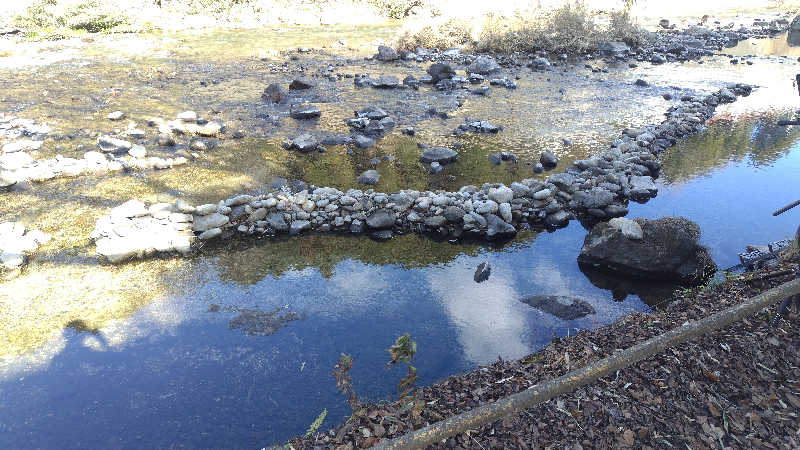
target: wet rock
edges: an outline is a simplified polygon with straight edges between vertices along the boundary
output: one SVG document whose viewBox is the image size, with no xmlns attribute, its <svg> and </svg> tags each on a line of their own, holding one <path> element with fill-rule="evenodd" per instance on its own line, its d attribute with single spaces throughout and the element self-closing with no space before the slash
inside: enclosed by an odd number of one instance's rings
<svg viewBox="0 0 800 450">
<path fill-rule="evenodd" d="M 509 238 L 515 236 L 517 231 L 514 226 L 506 222 L 499 217 L 493 214 L 486 214 L 485 217 L 487 224 L 486 238 L 490 240 Z"/>
<path fill-rule="evenodd" d="M 535 70 L 544 70 L 550 67 L 551 65 L 550 61 L 546 58 L 542 57 L 538 57 L 533 60 L 530 67 L 534 69 Z"/>
<path fill-rule="evenodd" d="M 366 218 L 366 223 L 370 228 L 375 229 L 391 228 L 395 223 L 396 217 L 394 213 L 385 209 L 378 209 Z"/>
<path fill-rule="evenodd" d="M 320 146 L 319 141 L 313 136 L 309 133 L 305 133 L 292 139 L 289 145 L 289 148 L 305 153 L 313 152 L 318 150 Z"/>
<path fill-rule="evenodd" d="M 445 217 L 436 215 L 438 216 L 434 216 L 428 217 L 424 219 L 424 224 L 429 228 L 437 229 L 445 225 L 447 221 Z"/>
<path fill-rule="evenodd" d="M 375 170 L 367 170 L 361 174 L 358 178 L 358 183 L 369 185 L 373 185 L 377 184 L 380 178 L 380 174 Z"/>
<path fill-rule="evenodd" d="M 455 74 L 455 72 L 451 66 L 447 64 L 443 63 L 434 63 L 427 69 L 427 73 L 430 75 L 432 83 L 437 83 L 442 80 L 451 79 Z"/>
<path fill-rule="evenodd" d="M 266 88 L 262 94 L 261 98 L 267 101 L 278 104 L 283 103 L 286 99 L 286 95 L 280 85 L 276 83 L 272 83 Z"/>
<path fill-rule="evenodd" d="M 444 147 L 430 147 L 425 150 L 420 157 L 420 161 L 423 163 L 428 163 L 437 162 L 443 165 L 455 162 L 458 158 L 458 153 L 451 149 Z"/>
<path fill-rule="evenodd" d="M 523 298 L 519 300 L 535 308 L 564 320 L 575 320 L 586 316 L 590 314 L 595 314 L 595 310 L 585 299 L 556 295 L 536 295 Z"/>
<path fill-rule="evenodd" d="M 540 162 L 545 169 L 549 170 L 556 167 L 558 163 L 558 159 L 552 152 L 546 151 L 541 153 L 540 158 Z"/>
<path fill-rule="evenodd" d="M 222 232 L 221 228 L 212 228 L 202 232 L 199 236 L 198 234 L 198 239 L 202 241 L 209 240 L 218 237 L 222 234 Z"/>
<path fill-rule="evenodd" d="M 661 28 L 668 29 L 670 28 L 670 21 L 667 19 L 662 19 L 659 21 L 659 25 Z"/>
<path fill-rule="evenodd" d="M 500 66 L 494 58 L 487 56 L 479 56 L 474 62 L 467 67 L 467 72 L 477 74 L 483 75 L 487 75 L 501 70 Z"/>
<path fill-rule="evenodd" d="M 630 176 L 630 183 L 631 189 L 630 194 L 631 198 L 636 201 L 645 201 L 657 194 L 657 188 L 651 176 Z"/>
<path fill-rule="evenodd" d="M 650 59 L 651 63 L 656 64 L 662 64 L 667 62 L 667 60 L 665 56 L 660 54 L 653 54 Z"/>
<path fill-rule="evenodd" d="M 716 271 L 716 267 L 707 248 L 699 245 L 700 229 L 696 224 L 684 218 L 667 217 L 658 220 L 636 219 L 642 230 L 642 239 L 631 239 L 625 236 L 621 230 L 607 223 L 602 222 L 594 226 L 586 238 L 578 258 L 580 264 L 628 277 L 676 281 L 693 284 L 701 284 Z"/>
<path fill-rule="evenodd" d="M 429 173 L 433 174 L 437 174 L 443 170 L 443 168 L 439 162 L 435 161 L 430 163 L 429 172 Z"/>
<path fill-rule="evenodd" d="M 199 138 L 194 138 L 190 140 L 189 145 L 190 149 L 198 151 L 207 151 L 212 149 L 216 147 L 217 143 L 216 141 L 207 139 Z"/>
<path fill-rule="evenodd" d="M 97 144 L 101 151 L 108 153 L 125 152 L 131 149 L 133 143 L 120 139 L 114 138 L 110 136 L 100 136 L 97 140 Z"/>
<path fill-rule="evenodd" d="M 420 81 L 416 79 L 413 75 L 407 75 L 403 80 L 403 85 L 405 85 L 415 90 L 419 89 Z"/>
<path fill-rule="evenodd" d="M 289 86 L 289 90 L 304 90 L 313 88 L 315 86 L 313 82 L 305 78 L 299 78 L 292 81 Z"/>
<path fill-rule="evenodd" d="M 371 147 L 376 144 L 375 140 L 366 136 L 360 135 L 353 135 L 353 145 L 359 149 L 363 149 Z"/>
<path fill-rule="evenodd" d="M 297 320 L 303 320 L 306 315 L 288 311 L 281 315 L 278 314 L 282 308 L 276 308 L 275 310 L 267 312 L 252 309 L 238 308 L 228 308 L 240 314 L 229 321 L 229 328 L 242 330 L 246 334 L 252 336 L 268 336 L 287 326 L 289 322 Z M 215 305 L 217 311 L 223 308 Z"/>
<path fill-rule="evenodd" d="M 387 241 L 393 238 L 393 234 L 392 230 L 378 230 L 376 231 L 372 231 L 368 236 L 373 239 L 380 242 Z"/>
<path fill-rule="evenodd" d="M 295 119 L 300 120 L 316 118 L 320 117 L 321 113 L 320 109 L 316 105 L 310 104 L 298 104 L 291 107 L 290 116 Z"/>
<path fill-rule="evenodd" d="M 374 56 L 377 60 L 385 62 L 394 61 L 399 59 L 399 55 L 396 50 L 388 46 L 380 45 L 378 48 L 378 53 Z"/>
<path fill-rule="evenodd" d="M 398 77 L 385 75 L 380 77 L 376 80 L 374 80 L 373 85 L 375 88 L 384 89 L 388 89 L 397 88 L 400 84 Z"/>
<path fill-rule="evenodd" d="M 644 87 L 650 86 L 648 85 L 650 84 L 646 81 L 642 79 L 637 79 L 634 83 L 635 86 Z"/>
<path fill-rule="evenodd" d="M 473 278 L 476 283 L 481 283 L 488 280 L 490 276 L 491 272 L 491 265 L 487 262 L 482 262 L 477 267 Z"/>
</svg>

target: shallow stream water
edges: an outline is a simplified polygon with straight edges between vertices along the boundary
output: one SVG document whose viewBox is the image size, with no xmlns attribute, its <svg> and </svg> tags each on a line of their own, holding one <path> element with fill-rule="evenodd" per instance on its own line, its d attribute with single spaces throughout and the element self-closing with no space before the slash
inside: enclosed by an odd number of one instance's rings
<svg viewBox="0 0 800 450">
<path fill-rule="evenodd" d="M 489 98 L 470 96 L 459 109 L 453 97 L 427 90 L 390 92 L 354 87 L 350 78 L 330 82 L 320 79 L 311 97 L 324 111 L 319 122 L 297 123 L 282 108 L 263 104 L 259 95 L 267 84 L 335 66 L 338 73 L 424 74 L 424 66 L 413 63 L 383 65 L 362 59 L 375 48 L 370 40 L 390 36 L 393 28 L 339 28 L 317 34 L 301 29 L 283 33 L 245 31 L 163 36 L 116 36 L 19 47 L 0 61 L 0 109 L 50 124 L 61 139 L 48 139 L 38 157 L 80 155 L 77 145 L 93 146 L 93 133 L 126 126 L 104 120 L 110 111 L 122 109 L 140 126 L 151 116 L 170 118 L 187 108 L 222 119 L 248 136 L 241 140 L 227 140 L 186 167 L 166 171 L 52 181 L 1 194 L 0 221 L 19 220 L 54 236 L 19 276 L 0 285 L 0 448 L 259 448 L 304 432 L 323 409 L 329 410 L 323 429 L 344 421 L 349 413 L 344 394 L 337 393 L 331 370 L 341 351 L 354 355 L 353 384 L 361 397 L 376 400 L 392 396 L 403 371 L 384 368 L 393 339 L 408 331 L 419 344 L 416 366 L 423 385 L 495 360 L 522 357 L 543 347 L 554 337 L 605 325 L 632 311 L 646 311 L 662 299 L 658 290 L 581 272 L 575 261 L 586 231 L 577 221 L 553 233 L 525 233 L 501 246 L 453 244 L 405 234 L 382 244 L 365 238 L 314 235 L 291 239 L 211 245 L 193 259 L 167 258 L 111 266 L 97 262 L 89 235 L 96 218 L 130 197 L 150 201 L 186 198 L 197 204 L 268 187 L 275 176 L 317 184 L 349 189 L 373 157 L 392 156 L 376 166 L 382 176 L 376 190 L 455 189 L 466 184 L 513 181 L 535 176 L 527 164 L 548 148 L 562 158 L 558 170 L 603 148 L 626 127 L 659 122 L 670 103 L 662 93 L 707 92 L 734 81 L 761 85 L 751 96 L 720 108 L 704 132 L 680 143 L 666 153 L 657 197 L 646 204 L 631 204 L 629 217 L 686 216 L 698 223 L 719 267 L 734 266 L 744 246 L 788 238 L 800 220 L 795 212 L 772 218 L 772 211 L 800 197 L 800 129 L 775 125 L 778 120 L 792 116 L 800 100 L 791 82 L 798 68 L 792 48 L 779 39 L 741 43 L 727 54 L 752 57 L 753 65 L 731 63 L 722 55 L 697 63 L 608 67 L 608 73 L 592 73 L 578 63 L 565 72 L 534 73 L 518 68 L 518 90 L 493 89 Z M 301 130 L 347 132 L 342 119 L 370 103 L 386 108 L 402 127 L 415 126 L 418 136 L 388 135 L 373 148 L 352 155 L 336 145 L 318 156 L 287 153 L 278 144 Z M 538 294 L 580 296 L 597 312 L 575 320 L 565 320 L 520 302 L 522 297 Z M 419 164 L 417 144 L 462 144 L 459 162 L 434 176 Z M 467 117 L 487 119 L 506 128 L 496 136 L 450 136 L 450 132 Z M 520 164 L 491 165 L 486 156 L 501 150 L 518 154 Z M 493 267 L 488 281 L 477 284 L 472 276 L 482 261 Z M 426 117 L 429 106 L 450 113 L 450 120 Z M 636 78 L 647 79 L 649 88 L 633 87 Z M 310 53 L 294 52 L 297 47 L 313 47 Z M 333 47 L 342 35 L 348 43 Z"/>
</svg>

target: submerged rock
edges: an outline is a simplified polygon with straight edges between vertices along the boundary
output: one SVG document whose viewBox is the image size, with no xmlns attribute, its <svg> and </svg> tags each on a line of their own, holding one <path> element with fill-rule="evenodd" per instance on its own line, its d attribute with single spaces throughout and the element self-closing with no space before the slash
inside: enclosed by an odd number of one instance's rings
<svg viewBox="0 0 800 450">
<path fill-rule="evenodd" d="M 634 220 L 642 229 L 642 238 L 638 239 L 637 229 L 622 231 L 624 223 L 618 221 L 613 225 L 602 222 L 594 226 L 586 237 L 578 258 L 580 264 L 625 276 L 636 278 L 677 281 L 692 284 L 701 284 L 716 271 L 716 267 L 707 248 L 699 244 L 700 230 L 697 224 L 681 217 L 669 217 L 656 220 L 638 219 Z"/>
<path fill-rule="evenodd" d="M 584 299 L 557 295 L 536 295 L 522 298 L 520 301 L 542 311 L 555 316 L 563 320 L 575 320 L 596 312 L 594 308 Z"/>
<path fill-rule="evenodd" d="M 481 283 L 487 280 L 491 273 L 491 265 L 487 262 L 482 262 L 477 267 L 473 278 L 476 283 Z"/>
<path fill-rule="evenodd" d="M 321 112 L 319 108 L 315 105 L 311 104 L 298 104 L 291 107 L 290 116 L 295 119 L 300 120 L 316 118 L 321 116 Z"/>
</svg>

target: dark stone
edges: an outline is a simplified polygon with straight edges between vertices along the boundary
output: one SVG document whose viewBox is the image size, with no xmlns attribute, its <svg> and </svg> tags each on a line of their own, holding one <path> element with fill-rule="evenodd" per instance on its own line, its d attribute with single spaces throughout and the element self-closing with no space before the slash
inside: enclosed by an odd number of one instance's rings
<svg viewBox="0 0 800 450">
<path fill-rule="evenodd" d="M 542 165 L 545 169 L 549 170 L 556 167 L 558 163 L 558 159 L 552 152 L 546 151 L 541 153 L 540 157 L 540 161 Z"/>
<path fill-rule="evenodd" d="M 281 103 L 285 101 L 285 94 L 282 88 L 276 83 L 272 83 L 266 88 L 262 94 L 261 98 L 267 101 L 274 103 Z"/>
<path fill-rule="evenodd" d="M 314 83 L 307 79 L 303 78 L 299 78 L 292 81 L 289 86 L 289 90 L 301 90 L 310 89 L 314 87 Z"/>
<path fill-rule="evenodd" d="M 369 237 L 377 241 L 385 241 L 389 240 L 393 238 L 393 234 L 392 230 L 377 230 L 379 231 L 374 231 L 369 234 Z"/>
<path fill-rule="evenodd" d="M 423 221 L 427 227 L 434 228 L 438 228 L 443 226 L 447 223 L 447 219 L 442 216 L 432 216 L 427 218 Z"/>
<path fill-rule="evenodd" d="M 378 52 L 375 56 L 376 59 L 380 61 L 387 62 L 397 60 L 399 59 L 399 55 L 396 50 L 388 46 L 380 45 L 378 48 Z"/>
<path fill-rule="evenodd" d="M 520 301 L 549 314 L 553 315 L 563 320 L 575 320 L 596 312 L 594 308 L 584 299 L 555 295 L 537 295 L 523 298 Z"/>
<path fill-rule="evenodd" d="M 452 78 L 455 74 L 454 70 L 450 65 L 443 63 L 434 63 L 427 69 L 427 73 L 432 77 L 432 83 L 437 83 L 442 80 Z"/>
<path fill-rule="evenodd" d="M 383 229 L 392 227 L 394 225 L 396 218 L 395 213 L 384 209 L 379 209 L 371 214 L 366 220 L 366 224 L 373 229 Z"/>
<path fill-rule="evenodd" d="M 604 222 L 595 225 L 586 237 L 578 259 L 579 264 L 634 278 L 674 281 L 691 284 L 702 284 L 716 271 L 716 267 L 707 248 L 699 245 L 700 229 L 696 224 L 682 217 L 668 217 L 656 220 L 636 219 L 643 231 L 643 240 L 634 240 L 623 236 L 622 232 Z"/>
<path fill-rule="evenodd" d="M 490 154 L 488 157 L 488 161 L 495 165 L 500 165 L 502 161 L 501 155 L 498 153 L 493 153 L 495 154 Z"/>
<path fill-rule="evenodd" d="M 474 274 L 474 282 L 479 283 L 486 281 L 489 277 L 491 273 L 491 265 L 487 262 L 483 262 L 478 265 Z"/>
<path fill-rule="evenodd" d="M 299 234 L 304 231 L 311 229 L 311 223 L 307 220 L 296 220 L 291 222 L 290 227 L 290 234 L 295 235 Z"/>
<path fill-rule="evenodd" d="M 641 87 L 645 87 L 649 86 L 649 83 L 646 81 L 642 79 L 637 79 L 634 83 L 634 85 Z"/>
<path fill-rule="evenodd" d="M 321 113 L 320 109 L 316 105 L 310 104 L 300 104 L 292 106 L 290 114 L 292 118 L 300 120 L 320 117 Z"/>
</svg>

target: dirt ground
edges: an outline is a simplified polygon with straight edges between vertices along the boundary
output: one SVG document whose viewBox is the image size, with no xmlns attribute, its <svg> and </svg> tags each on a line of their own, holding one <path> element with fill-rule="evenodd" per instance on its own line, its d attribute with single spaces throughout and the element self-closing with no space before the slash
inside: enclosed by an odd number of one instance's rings
<svg viewBox="0 0 800 450">
<path fill-rule="evenodd" d="M 624 448 L 659 449 L 800 449 L 800 317 L 790 310 L 773 329 L 768 325 L 777 307 L 772 307 L 729 327 L 671 349 L 585 387 L 513 416 L 447 440 L 434 448 L 468 449 L 533 448 L 557 449 Z M 711 315 L 788 280 L 794 275 L 768 277 L 779 269 L 771 268 L 708 287 L 676 292 L 674 300 L 652 314 L 636 313 L 608 327 L 553 341 L 543 351 L 515 361 L 500 361 L 473 371 L 451 377 L 416 392 L 426 404 L 417 417 L 399 402 L 367 405 L 347 423 L 328 432 L 289 441 L 293 449 L 327 448 L 346 449 L 370 447 L 384 438 L 391 438 L 522 390 L 537 383 L 557 377 L 678 326 Z M 786 263 L 782 268 L 797 266 Z"/>
</svg>

